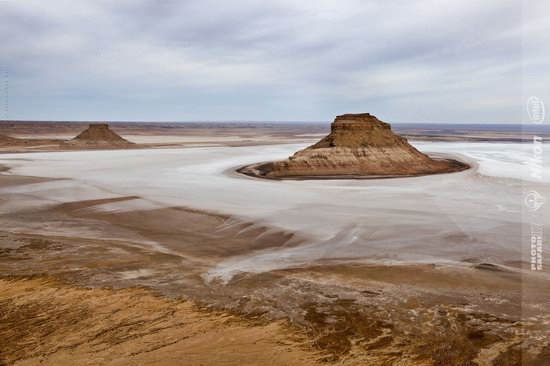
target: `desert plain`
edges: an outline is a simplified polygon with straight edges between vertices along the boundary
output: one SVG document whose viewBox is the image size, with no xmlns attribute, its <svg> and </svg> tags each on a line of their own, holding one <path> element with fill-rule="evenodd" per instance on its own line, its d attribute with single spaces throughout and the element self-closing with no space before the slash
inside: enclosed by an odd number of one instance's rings
<svg viewBox="0 0 550 366">
<path fill-rule="evenodd" d="M 20 365 L 51 364 L 298 365 L 550 365 L 550 274 L 546 268 L 532 271 L 530 239 L 533 224 L 549 224 L 548 204 L 531 213 L 525 206 L 525 194 L 533 190 L 549 198 L 550 181 L 531 178 L 528 163 L 534 151 L 530 140 L 521 129 L 502 131 L 477 127 L 399 126 L 398 130 L 420 151 L 465 162 L 471 168 L 460 172 L 427 176 L 364 180 L 352 179 L 279 181 L 254 178 L 236 172 L 245 165 L 285 158 L 320 139 L 328 130 L 328 124 L 113 124 L 113 129 L 137 145 L 122 149 L 80 148 L 61 143 L 86 127 L 77 123 L 3 123 L 0 132 L 28 140 L 2 145 L 0 185 L 0 363 Z"/>
</svg>

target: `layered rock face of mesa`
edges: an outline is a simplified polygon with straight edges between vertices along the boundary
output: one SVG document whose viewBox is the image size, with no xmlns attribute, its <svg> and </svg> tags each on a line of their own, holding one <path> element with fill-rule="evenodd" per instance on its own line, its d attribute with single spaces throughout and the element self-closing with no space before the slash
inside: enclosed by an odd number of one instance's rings
<svg viewBox="0 0 550 366">
<path fill-rule="evenodd" d="M 133 143 L 123 138 L 109 128 L 108 124 L 104 123 L 98 123 L 96 124 L 90 124 L 88 128 L 72 139 L 70 142 L 74 144 L 98 145 L 109 146 L 116 146 L 133 145 Z"/>
<path fill-rule="evenodd" d="M 302 176 L 306 177 L 325 176 L 401 176 L 427 174 L 456 171 L 464 169 L 469 166 L 453 160 L 435 160 L 417 150 L 403 138 L 392 131 L 390 125 L 367 113 L 362 114 L 346 114 L 337 117 L 331 126 L 331 133 L 315 144 L 303 150 L 297 152 L 287 160 L 272 163 L 262 174 L 267 177 L 283 177 Z"/>
</svg>

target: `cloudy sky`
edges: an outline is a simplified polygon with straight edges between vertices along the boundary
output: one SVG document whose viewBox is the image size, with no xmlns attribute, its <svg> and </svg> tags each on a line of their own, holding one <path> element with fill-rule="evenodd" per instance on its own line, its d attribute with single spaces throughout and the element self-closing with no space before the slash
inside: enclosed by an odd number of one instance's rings
<svg viewBox="0 0 550 366">
<path fill-rule="evenodd" d="M 520 123 L 522 110 L 522 93 L 548 99 L 550 47 L 550 0 L 383 0 L 304 0 L 218 0 L 46 1 L 0 0 L 0 62 L 4 92 L 4 118 L 51 120 L 225 121 L 330 121 L 335 115 L 350 112 L 370 112 L 389 122 L 494 122 Z"/>
</svg>

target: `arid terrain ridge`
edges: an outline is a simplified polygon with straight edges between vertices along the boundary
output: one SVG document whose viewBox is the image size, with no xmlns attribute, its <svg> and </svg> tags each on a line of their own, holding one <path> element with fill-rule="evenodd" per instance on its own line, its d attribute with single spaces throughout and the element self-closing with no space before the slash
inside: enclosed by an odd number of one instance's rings
<svg viewBox="0 0 550 366">
<path fill-rule="evenodd" d="M 199 135 L 212 135 L 221 133 L 236 134 L 244 137 L 255 136 L 263 134 L 273 137 L 289 138 L 293 136 L 298 138 L 302 135 L 324 135 L 330 132 L 330 121 L 322 122 L 297 122 L 293 123 L 271 122 L 128 122 L 106 121 L 112 130 L 122 135 L 169 135 L 174 136 Z M 499 124 L 397 123 L 392 123 L 393 130 L 408 139 L 438 141 L 493 141 L 510 142 L 531 141 L 530 135 L 535 134 L 550 139 L 550 126 L 545 125 Z M 16 137 L 51 136 L 75 136 L 82 131 L 91 123 L 100 123 L 100 121 L 11 121 L 2 120 L 0 124 L 0 134 Z"/>
</svg>

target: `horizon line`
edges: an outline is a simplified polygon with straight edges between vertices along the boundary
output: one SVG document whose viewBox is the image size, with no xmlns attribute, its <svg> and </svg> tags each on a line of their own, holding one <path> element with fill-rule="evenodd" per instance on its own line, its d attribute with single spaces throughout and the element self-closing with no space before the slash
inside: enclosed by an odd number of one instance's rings
<svg viewBox="0 0 550 366">
<path fill-rule="evenodd" d="M 0 123 L 26 123 L 30 122 L 51 123 L 172 123 L 176 124 L 207 123 L 246 123 L 250 124 L 257 123 L 275 123 L 286 124 L 299 123 L 303 124 L 314 123 L 331 123 L 334 121 L 294 120 L 192 120 L 170 121 L 166 120 L 160 121 L 144 120 L 140 121 L 124 120 L 110 120 L 106 119 L 88 120 L 43 120 L 21 119 L 15 119 L 11 120 L 5 119 L 0 121 Z M 516 125 L 529 124 L 522 122 L 513 123 L 507 122 L 388 122 L 391 124 L 431 124 L 438 125 L 445 124 L 454 125 L 458 124 L 463 125 Z"/>
</svg>

